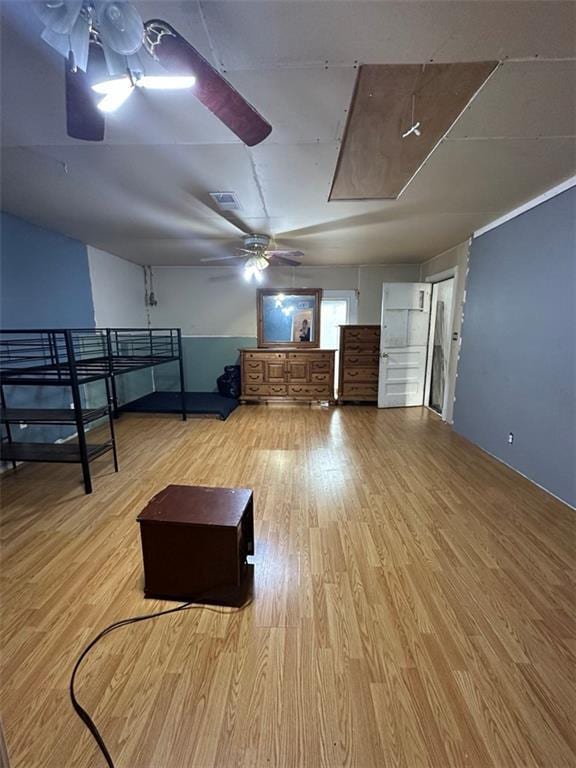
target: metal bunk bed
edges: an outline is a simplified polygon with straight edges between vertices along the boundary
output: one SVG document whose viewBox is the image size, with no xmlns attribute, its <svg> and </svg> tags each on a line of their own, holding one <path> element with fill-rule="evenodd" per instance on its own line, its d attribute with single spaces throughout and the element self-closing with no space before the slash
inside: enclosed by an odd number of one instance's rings
<svg viewBox="0 0 576 768">
<path fill-rule="evenodd" d="M 114 415 L 118 416 L 118 400 L 116 382 L 116 376 L 172 362 L 178 362 L 182 419 L 186 420 L 186 405 L 181 328 L 155 328 L 149 329 L 127 328 L 107 328 L 105 329 L 73 329 L 73 333 L 89 339 L 91 333 L 104 333 L 106 337 L 106 354 L 102 357 L 90 355 L 80 360 L 80 368 L 84 373 L 106 372 L 111 381 L 111 390 Z"/>
<path fill-rule="evenodd" d="M 118 470 L 113 418 L 118 409 L 116 376 L 170 362 L 178 362 L 181 388 L 182 418 L 186 419 L 181 329 L 19 329 L 0 331 L 0 421 L 5 429 L 0 445 L 0 460 L 12 462 L 14 468 L 19 461 L 81 463 L 86 493 L 91 493 L 90 461 L 112 450 L 115 470 Z M 22 442 L 13 440 L 13 425 L 33 425 L 75 427 L 76 442 Z M 40 407 L 29 404 L 33 396 L 24 397 L 25 407 L 13 407 L 7 402 L 13 398 L 22 401 L 21 387 L 44 388 L 69 388 L 72 398 L 69 409 L 62 405 L 63 397 L 40 396 Z M 86 438 L 86 428 L 91 422 L 107 417 L 110 438 L 102 444 L 89 443 Z M 103 380 L 105 387 L 106 405 L 95 407 L 87 405 L 91 395 L 84 386 Z M 37 400 L 38 389 L 32 390 Z"/>
</svg>

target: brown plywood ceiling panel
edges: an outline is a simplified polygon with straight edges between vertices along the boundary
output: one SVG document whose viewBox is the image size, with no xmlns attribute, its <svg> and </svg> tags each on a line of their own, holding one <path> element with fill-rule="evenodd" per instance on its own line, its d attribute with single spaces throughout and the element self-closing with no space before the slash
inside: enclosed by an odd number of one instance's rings
<svg viewBox="0 0 576 768">
<path fill-rule="evenodd" d="M 389 65 L 365 65 L 360 67 L 358 77 L 329 199 L 340 200 L 396 199 L 408 183 L 498 65 L 496 61 L 465 63 Z M 418 123 L 421 135 L 411 134 L 403 139 L 403 135 L 412 125 L 412 117 Z"/>
</svg>

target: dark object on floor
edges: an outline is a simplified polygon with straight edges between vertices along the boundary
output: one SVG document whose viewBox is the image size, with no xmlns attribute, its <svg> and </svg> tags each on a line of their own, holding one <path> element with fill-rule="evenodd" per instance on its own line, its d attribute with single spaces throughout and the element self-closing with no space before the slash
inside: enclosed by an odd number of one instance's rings
<svg viewBox="0 0 576 768">
<path fill-rule="evenodd" d="M 241 390 L 241 370 L 239 365 L 229 365 L 224 368 L 224 373 L 217 380 L 217 384 L 219 392 L 222 396 L 229 398 L 239 398 Z"/>
<path fill-rule="evenodd" d="M 186 413 L 200 415 L 216 415 L 224 421 L 238 405 L 238 400 L 224 397 L 216 393 L 205 393 L 185 392 Z M 179 392 L 154 392 L 124 405 L 119 408 L 119 412 L 168 413 L 181 413 L 181 397 Z"/>
<path fill-rule="evenodd" d="M 151 499 L 137 519 L 140 525 L 145 579 L 144 593 L 147 598 L 193 600 L 195 595 L 202 594 L 204 602 L 228 605 L 238 605 L 245 601 L 248 566 L 246 557 L 254 554 L 253 496 L 252 490 L 241 488 L 219 488 L 179 485 L 170 485 Z"/>
</svg>

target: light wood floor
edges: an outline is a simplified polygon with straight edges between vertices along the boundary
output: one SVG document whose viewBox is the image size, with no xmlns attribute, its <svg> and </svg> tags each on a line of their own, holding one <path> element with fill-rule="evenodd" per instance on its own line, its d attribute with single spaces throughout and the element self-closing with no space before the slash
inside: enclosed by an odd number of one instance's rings
<svg viewBox="0 0 576 768">
<path fill-rule="evenodd" d="M 118 425 L 121 471 L 115 475 L 106 456 L 96 461 L 93 496 L 83 496 L 78 466 L 28 465 L 2 481 L 2 689 L 0 703 L 13 768 L 97 768 L 105 763 L 68 702 L 67 683 L 75 656 L 97 631 L 114 620 L 172 604 L 143 600 L 139 533 L 135 518 L 148 499 L 168 483 L 252 487 L 256 493 L 255 601 L 242 613 L 220 615 L 200 609 L 118 630 L 99 645 L 79 675 L 79 699 L 95 718 L 119 768 L 288 768 L 385 767 L 572 768 L 576 765 L 574 658 L 576 633 L 573 590 L 576 513 L 471 446 L 423 409 L 268 407 L 240 407 L 227 422 L 196 420 L 183 423 L 175 417 L 123 416 Z"/>
</svg>

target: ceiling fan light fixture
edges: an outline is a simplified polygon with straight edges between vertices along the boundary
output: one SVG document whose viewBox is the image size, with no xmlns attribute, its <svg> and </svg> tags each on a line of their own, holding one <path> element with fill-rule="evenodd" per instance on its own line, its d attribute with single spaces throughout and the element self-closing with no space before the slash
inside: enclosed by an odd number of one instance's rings
<svg viewBox="0 0 576 768">
<path fill-rule="evenodd" d="M 98 109 L 103 112 L 110 113 L 119 108 L 127 99 L 135 87 L 159 90 L 166 90 L 185 89 L 193 87 L 196 78 L 192 76 L 140 76 L 136 73 L 132 73 L 120 77 L 99 81 L 91 86 L 92 90 L 105 97 L 97 105 Z"/>
<path fill-rule="evenodd" d="M 107 113 L 111 113 L 117 110 L 128 98 L 131 94 L 134 87 L 131 81 L 127 78 L 123 78 L 122 80 L 118 81 L 107 91 L 100 91 L 100 93 L 105 93 L 104 98 L 98 102 L 97 107 L 101 112 Z"/>
<path fill-rule="evenodd" d="M 248 259 L 245 265 L 243 272 L 244 279 L 249 283 L 253 277 L 260 284 L 263 280 L 262 272 L 269 266 L 268 260 L 264 256 L 256 254 Z"/>
<path fill-rule="evenodd" d="M 191 75 L 159 76 L 147 76 L 145 75 L 136 80 L 136 85 L 139 87 L 156 90 L 180 90 L 192 88 L 196 82 L 196 77 Z"/>
</svg>

